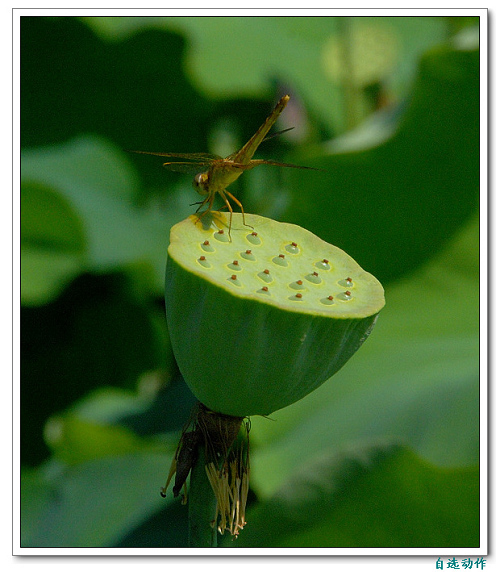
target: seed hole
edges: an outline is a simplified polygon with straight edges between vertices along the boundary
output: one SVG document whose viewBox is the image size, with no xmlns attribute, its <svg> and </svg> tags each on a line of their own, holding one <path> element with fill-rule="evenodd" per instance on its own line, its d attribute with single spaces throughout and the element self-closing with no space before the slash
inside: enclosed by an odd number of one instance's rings
<svg viewBox="0 0 500 572">
<path fill-rule="evenodd" d="M 272 259 L 273 263 L 283 267 L 287 267 L 288 265 L 288 263 L 286 259 L 284 254 L 278 254 L 280 255 L 276 256 Z"/>
<path fill-rule="evenodd" d="M 236 286 L 242 287 L 241 286 L 241 284 L 237 276 L 238 275 L 232 274 L 228 279 L 228 281 Z"/>
<path fill-rule="evenodd" d="M 227 265 L 228 268 L 232 270 L 239 271 L 243 270 L 239 264 L 238 260 L 234 260 L 233 262 Z"/>
<path fill-rule="evenodd" d="M 260 238 L 257 233 L 257 232 L 254 231 L 246 236 L 246 238 L 251 244 L 256 245 L 260 245 L 262 242 Z"/>
<path fill-rule="evenodd" d="M 346 279 L 340 280 L 338 282 L 339 285 L 343 287 L 351 288 L 353 286 L 353 282 L 352 278 L 348 277 Z"/>
<path fill-rule="evenodd" d="M 322 280 L 316 271 L 312 273 L 305 276 L 305 279 L 314 284 L 319 284 L 323 281 Z"/>
<path fill-rule="evenodd" d="M 331 267 L 328 260 L 326 259 L 321 260 L 323 261 L 319 261 L 315 263 L 315 266 L 320 269 L 325 270 L 329 270 Z"/>
<path fill-rule="evenodd" d="M 255 255 L 253 254 L 251 250 L 247 250 L 245 251 L 240 253 L 241 256 L 247 260 L 255 261 L 256 259 Z"/>
<path fill-rule="evenodd" d="M 265 270 L 257 274 L 258 277 L 265 282 L 268 283 L 272 282 L 273 279 L 268 269 L 265 269 Z"/>
<path fill-rule="evenodd" d="M 211 264 L 208 261 L 205 256 L 200 256 L 197 260 L 198 263 L 202 266 L 206 268 L 211 268 Z"/>
<path fill-rule="evenodd" d="M 208 240 L 206 240 L 201 244 L 201 248 L 206 252 L 214 252 L 215 250 L 215 249 L 210 243 Z"/>
<path fill-rule="evenodd" d="M 228 242 L 230 241 L 229 236 L 225 234 L 223 229 L 221 229 L 214 233 L 214 238 L 220 242 Z"/>
<path fill-rule="evenodd" d="M 352 294 L 350 291 L 346 291 L 337 295 L 337 298 L 342 301 L 347 301 L 352 299 Z"/>
</svg>

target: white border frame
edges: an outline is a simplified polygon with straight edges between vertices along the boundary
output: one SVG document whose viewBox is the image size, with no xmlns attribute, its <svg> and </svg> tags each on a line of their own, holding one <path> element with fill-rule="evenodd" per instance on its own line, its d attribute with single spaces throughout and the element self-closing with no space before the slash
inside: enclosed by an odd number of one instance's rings
<svg viewBox="0 0 500 572">
<path fill-rule="evenodd" d="M 176 556 L 180 555 L 281 556 L 433 556 L 433 563 L 440 555 L 446 569 L 447 555 L 458 557 L 486 556 L 488 552 L 488 471 L 487 467 L 488 449 L 488 386 L 487 382 L 488 364 L 488 304 L 488 203 L 487 199 L 488 161 L 488 48 L 487 9 L 422 8 L 418 9 L 387 8 L 383 9 L 332 9 L 319 7 L 315 9 L 253 8 L 230 9 L 226 8 L 199 8 L 200 2 L 195 2 L 193 8 L 171 9 L 75 8 L 12 8 L 12 76 L 13 80 L 12 103 L 13 120 L 12 133 L 12 181 L 13 185 L 12 202 L 12 244 L 13 268 L 12 288 L 13 320 L 12 329 L 13 351 L 12 355 L 13 475 L 13 534 L 12 539 L 13 555 L 85 555 L 140 556 L 163 555 Z M 481 301 L 480 312 L 482 341 L 480 354 L 481 382 L 480 406 L 481 410 L 481 442 L 480 446 L 481 484 L 480 504 L 481 514 L 480 549 L 456 548 L 451 555 L 448 548 L 394 549 L 335 549 L 331 548 L 305 549 L 171 549 L 122 549 L 78 548 L 73 549 L 39 548 L 20 548 L 20 519 L 19 510 L 20 486 L 18 416 L 20 403 L 19 386 L 19 348 L 20 330 L 18 316 L 20 304 L 20 282 L 18 268 L 20 259 L 19 196 L 16 192 L 20 184 L 20 160 L 18 156 L 20 141 L 18 129 L 20 113 L 19 106 L 19 19 L 23 15 L 37 16 L 135 16 L 139 15 L 158 16 L 183 16 L 202 15 L 235 16 L 294 16 L 340 16 L 345 15 L 368 16 L 423 16 L 430 15 L 480 16 L 481 91 L 480 100 L 481 153 L 480 157 L 481 201 L 480 211 L 481 219 Z M 408 568 L 409 562 L 396 557 L 391 564 Z M 424 565 L 426 570 L 435 570 L 435 566 L 428 562 Z M 487 568 L 492 570 L 492 559 L 487 556 Z M 357 562 L 357 566 L 365 564 L 372 567 L 375 563 Z M 389 563 L 384 559 L 382 564 L 385 570 Z M 342 567 L 349 562 L 342 558 Z M 423 566 L 420 560 L 419 569 Z"/>
</svg>

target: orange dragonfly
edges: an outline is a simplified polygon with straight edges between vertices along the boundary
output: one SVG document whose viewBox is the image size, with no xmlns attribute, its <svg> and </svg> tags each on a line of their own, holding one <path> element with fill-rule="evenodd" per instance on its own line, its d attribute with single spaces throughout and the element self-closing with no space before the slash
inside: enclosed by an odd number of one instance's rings
<svg viewBox="0 0 500 572">
<path fill-rule="evenodd" d="M 230 213 L 229 236 L 231 229 L 233 211 L 229 199 L 235 202 L 242 211 L 243 222 L 246 226 L 243 205 L 227 188 L 232 183 L 245 171 L 260 165 L 267 165 L 305 169 L 318 170 L 312 167 L 306 167 L 269 160 L 252 159 L 260 143 L 290 129 L 286 129 L 270 136 L 265 137 L 289 101 L 290 95 L 285 95 L 280 100 L 272 112 L 258 130 L 240 150 L 224 158 L 210 153 L 179 153 L 136 151 L 131 152 L 180 159 L 187 159 L 187 161 L 171 161 L 163 163 L 163 167 L 175 172 L 190 172 L 205 168 L 207 170 L 197 173 L 193 181 L 193 185 L 196 191 L 205 198 L 199 205 L 197 213 L 206 205 L 206 209 L 201 212 L 198 220 L 211 210 L 217 192 L 222 198 Z"/>
</svg>

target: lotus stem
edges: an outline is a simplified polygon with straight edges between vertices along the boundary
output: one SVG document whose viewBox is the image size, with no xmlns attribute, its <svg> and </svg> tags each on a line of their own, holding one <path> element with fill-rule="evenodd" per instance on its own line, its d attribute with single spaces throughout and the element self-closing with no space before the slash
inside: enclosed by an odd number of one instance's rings
<svg viewBox="0 0 500 572">
<path fill-rule="evenodd" d="M 216 514 L 216 499 L 206 473 L 205 466 L 205 456 L 204 445 L 200 444 L 198 447 L 198 453 L 196 461 L 191 471 L 189 501 L 189 525 L 188 540 L 190 548 L 209 548 L 217 547 L 217 529 L 214 525 Z"/>
</svg>

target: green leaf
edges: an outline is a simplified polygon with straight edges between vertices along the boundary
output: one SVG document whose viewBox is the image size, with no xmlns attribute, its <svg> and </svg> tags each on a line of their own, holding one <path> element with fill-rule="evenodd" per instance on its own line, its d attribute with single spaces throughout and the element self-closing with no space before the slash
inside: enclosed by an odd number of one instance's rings
<svg viewBox="0 0 500 572">
<path fill-rule="evenodd" d="M 94 133 L 114 142 L 120 149 L 167 150 L 184 151 L 203 150 L 209 125 L 205 120 L 213 111 L 213 106 L 198 94 L 183 73 L 182 60 L 185 44 L 183 38 L 172 32 L 151 30 L 147 33 L 139 33 L 122 41 L 100 39 L 77 17 L 48 17 L 26 16 L 21 19 L 20 48 L 23 55 L 21 62 L 21 144 L 23 148 L 67 141 L 81 134 Z M 157 189 L 165 188 L 165 173 L 160 166 L 151 168 L 152 162 L 136 160 L 136 165 L 144 164 L 143 180 L 155 185 Z"/>
<path fill-rule="evenodd" d="M 237 540 L 237 547 L 369 547 L 378 548 L 465 547 L 474 548 L 479 546 L 479 474 L 477 468 L 442 468 L 430 465 L 407 448 L 381 444 L 358 446 L 337 454 L 324 450 L 321 456 L 302 464 L 270 499 L 260 504 L 246 516 L 248 523 Z"/>
<path fill-rule="evenodd" d="M 21 542 L 21 546 L 25 547 L 29 545 L 29 539 L 37 533 L 37 529 L 43 524 L 47 508 L 50 504 L 51 500 L 51 491 L 41 473 L 40 469 L 25 469 L 21 471 L 21 494 L 20 503 L 21 525 L 20 530 Z"/>
<path fill-rule="evenodd" d="M 142 447 L 141 441 L 130 431 L 123 427 L 89 422 L 70 415 L 62 417 L 56 417 L 49 420 L 46 429 L 47 439 L 53 450 L 55 457 L 69 465 L 76 464 L 94 459 L 140 451 Z"/>
<path fill-rule="evenodd" d="M 30 510 L 21 513 L 21 528 L 23 532 L 23 547 L 101 547 L 112 546 L 146 519 L 159 511 L 166 501 L 159 496 L 160 487 L 164 483 L 170 461 L 167 455 L 144 452 L 129 455 L 101 458 L 70 467 L 58 466 L 52 463 L 32 473 L 22 487 L 22 504 Z M 29 508 L 41 493 L 44 507 L 34 511 Z M 165 538 L 169 535 L 166 529 Z"/>
<path fill-rule="evenodd" d="M 78 214 L 69 201 L 58 193 L 54 188 L 31 180 L 24 180 L 21 186 L 21 299 L 23 304 L 40 304 L 53 298 L 64 288 L 71 279 L 85 268 L 86 260 L 86 239 L 82 222 Z"/>
<path fill-rule="evenodd" d="M 176 198 L 172 196 L 171 207 L 166 213 L 153 206 L 140 208 L 134 203 L 137 186 L 136 173 L 121 151 L 103 140 L 89 136 L 78 138 L 66 144 L 22 152 L 22 178 L 58 189 L 61 196 L 60 200 L 70 204 L 82 222 L 87 240 L 88 264 L 93 271 L 102 271 L 129 265 L 133 268 L 140 263 L 151 269 L 152 281 L 151 287 L 160 293 L 163 289 L 165 260 L 168 241 L 168 230 L 180 214 L 176 205 Z M 187 215 L 189 211 L 188 199 L 179 210 Z"/>
<path fill-rule="evenodd" d="M 139 397 L 132 392 L 116 388 L 106 387 L 91 393 L 71 407 L 66 413 L 51 417 L 47 422 L 44 432 L 45 439 L 52 450 L 54 457 L 68 466 L 104 457 L 108 457 L 141 452 L 147 447 L 154 447 L 155 443 L 148 444 L 147 440 L 139 438 L 131 429 L 119 424 L 119 420 L 128 415 L 144 412 L 151 405 L 152 397 Z"/>
<path fill-rule="evenodd" d="M 158 518 L 162 520 L 162 530 L 155 535 L 160 546 L 174 545 L 185 536 L 178 529 L 178 518 L 188 510 L 180 505 L 180 501 L 169 494 L 166 500 L 161 498 L 159 492 L 165 481 L 178 440 L 178 434 L 167 434 L 159 438 L 140 438 L 131 431 L 118 423 L 125 416 L 146 411 L 152 401 L 152 396 L 138 396 L 131 392 L 112 388 L 104 388 L 94 392 L 75 404 L 65 413 L 49 420 L 45 429 L 45 436 L 54 453 L 52 459 L 35 470 L 22 470 L 21 492 L 22 546 L 65 547 L 113 546 L 132 535 L 135 530 Z"/>
<path fill-rule="evenodd" d="M 349 20 L 350 27 L 344 40 L 358 45 L 360 38 L 372 43 L 368 48 L 363 41 L 356 51 L 357 59 L 354 63 L 357 67 L 363 66 L 370 81 L 378 80 L 388 83 L 390 92 L 405 93 L 412 76 L 416 57 L 423 50 L 445 38 L 446 28 L 444 19 L 429 17 L 396 18 L 379 16 L 358 18 L 312 17 L 269 17 L 247 18 L 230 17 L 86 18 L 86 23 L 107 38 L 121 39 L 137 31 L 152 28 L 174 31 L 186 35 L 188 48 L 185 58 L 185 71 L 197 88 L 215 99 L 242 96 L 268 96 L 271 85 L 270 78 L 276 78 L 295 88 L 311 106 L 315 115 L 319 115 L 332 131 L 343 126 L 346 113 L 341 78 L 335 72 L 336 65 L 346 69 L 345 59 L 334 48 L 342 39 L 342 25 Z"/>
<path fill-rule="evenodd" d="M 258 417 L 252 418 L 252 485 L 263 496 L 271 495 L 292 470 L 326 449 L 336 452 L 351 442 L 390 435 L 397 437 L 430 462 L 444 466 L 467 466 L 478 462 L 479 431 L 478 380 L 478 302 L 479 292 L 477 251 L 478 223 L 476 218 L 446 251 L 415 276 L 386 290 L 386 306 L 381 313 L 373 334 L 347 365 L 331 379 L 304 399 L 272 415 L 274 422 Z"/>
<path fill-rule="evenodd" d="M 345 250 L 384 284 L 412 271 L 439 251 L 477 208 L 479 183 L 479 54 L 477 50 L 459 50 L 449 46 L 428 52 L 422 59 L 417 79 L 407 106 L 403 107 L 401 118 L 392 118 L 392 126 L 384 125 L 386 139 L 368 146 L 359 132 L 356 141 L 333 141 L 320 156 L 293 161 L 297 163 L 322 168 L 316 174 L 292 168 L 286 172 L 285 196 L 278 219 L 301 225 L 327 241 Z M 376 133 L 381 133 L 377 124 Z"/>
</svg>

